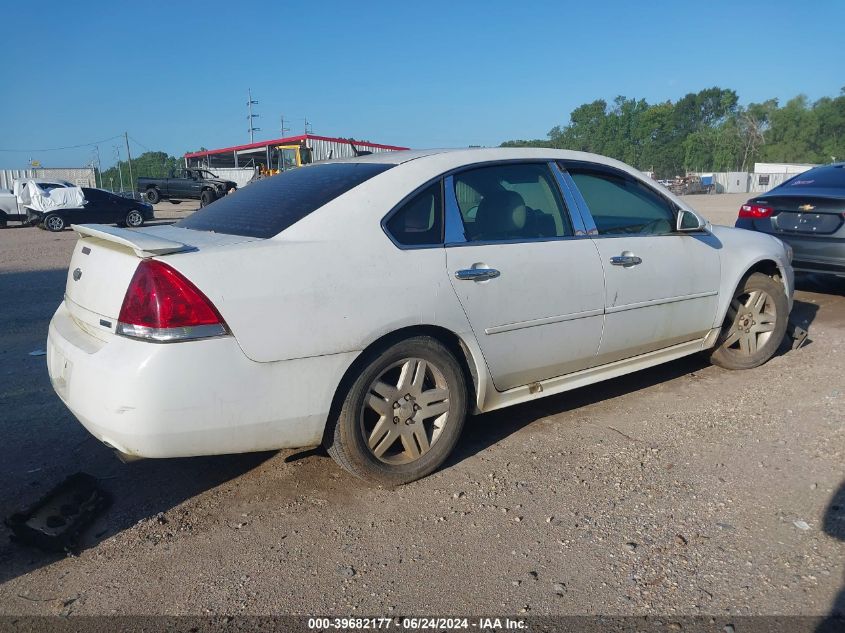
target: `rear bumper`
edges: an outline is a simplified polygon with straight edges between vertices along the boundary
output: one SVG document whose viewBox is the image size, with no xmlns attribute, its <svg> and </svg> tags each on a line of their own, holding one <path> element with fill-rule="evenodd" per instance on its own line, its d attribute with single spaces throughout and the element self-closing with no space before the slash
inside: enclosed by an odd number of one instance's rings
<svg viewBox="0 0 845 633">
<path fill-rule="evenodd" d="M 47 345 L 48 370 L 54 389 L 75 416 L 98 439 L 125 454 L 141 457 L 175 457 L 247 452 L 311 446 L 320 444 L 334 391 L 355 353 L 350 353 L 260 364 L 246 358 L 233 336 L 171 344 L 145 343 L 106 333 L 102 339 L 93 337 L 77 325 L 63 303 L 51 320 Z"/>
<path fill-rule="evenodd" d="M 845 277 L 845 258 L 836 263 L 801 260 L 793 260 L 793 269 L 800 272 L 807 272 L 823 274 L 828 274 Z"/>
<path fill-rule="evenodd" d="M 736 221 L 736 227 L 769 234 L 790 245 L 793 250 L 793 260 L 792 265 L 795 271 L 841 275 L 845 276 L 845 232 L 844 228 L 831 235 L 805 235 L 783 232 L 761 231 L 754 226 L 754 220 L 741 218 Z"/>
</svg>

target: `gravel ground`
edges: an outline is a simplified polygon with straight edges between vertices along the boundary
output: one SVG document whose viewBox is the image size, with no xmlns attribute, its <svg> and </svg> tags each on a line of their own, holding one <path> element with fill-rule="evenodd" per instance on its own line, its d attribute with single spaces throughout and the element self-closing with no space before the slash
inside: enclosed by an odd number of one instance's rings
<svg viewBox="0 0 845 633">
<path fill-rule="evenodd" d="M 26 506 L 66 476 L 81 469 L 99 477 L 116 501 L 88 532 L 79 556 L 53 556 L 9 542 L 6 527 L 0 535 L 0 614 L 267 614 L 339 615 L 458 614 L 610 614 L 665 615 L 824 614 L 844 610 L 845 459 L 845 283 L 810 277 L 800 277 L 793 318 L 809 327 L 811 342 L 797 352 L 786 349 L 760 369 L 732 374 L 695 357 L 506 410 L 471 418 L 455 455 L 443 470 L 395 491 L 370 488 L 345 474 L 320 450 L 121 463 L 72 418 L 50 388 L 42 356 L 49 317 L 61 299 L 74 233 L 51 234 L 34 229 L 0 230 L 0 421 L 5 439 L 0 446 L 0 517 Z M 693 196 L 689 200 L 715 222 L 730 224 L 745 196 Z M 156 208 L 161 218 L 183 217 L 191 208 L 163 203 Z"/>
</svg>

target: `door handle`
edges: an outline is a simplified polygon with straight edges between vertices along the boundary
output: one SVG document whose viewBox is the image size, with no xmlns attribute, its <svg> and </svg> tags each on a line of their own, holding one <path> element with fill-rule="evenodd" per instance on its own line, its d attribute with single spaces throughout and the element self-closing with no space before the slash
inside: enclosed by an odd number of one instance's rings
<svg viewBox="0 0 845 633">
<path fill-rule="evenodd" d="M 460 270 L 455 273 L 455 277 L 460 280 L 482 281 L 496 278 L 500 276 L 500 271 L 489 268 L 472 268 L 470 269 L 466 269 Z"/>
<path fill-rule="evenodd" d="M 642 259 L 627 251 L 618 256 L 610 257 L 610 263 L 615 266 L 634 266 L 642 263 Z"/>
</svg>

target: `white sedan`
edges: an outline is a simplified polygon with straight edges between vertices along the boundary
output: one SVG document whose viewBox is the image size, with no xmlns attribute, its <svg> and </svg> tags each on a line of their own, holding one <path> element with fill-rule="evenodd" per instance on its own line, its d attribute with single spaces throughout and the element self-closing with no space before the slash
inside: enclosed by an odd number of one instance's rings
<svg viewBox="0 0 845 633">
<path fill-rule="evenodd" d="M 80 237 L 71 261 L 65 296 L 49 327 L 48 365 L 53 387 L 90 433 L 125 455 L 148 457 L 192 456 L 324 445 L 341 466 L 357 476 L 389 486 L 424 477 L 442 464 L 457 443 L 467 414 L 485 412 L 561 392 L 699 352 L 729 369 L 752 368 L 769 360 L 783 339 L 792 302 L 793 278 L 789 248 L 772 236 L 708 224 L 683 202 L 624 163 L 588 153 L 524 148 L 394 152 L 313 165 L 265 179 L 222 199 L 174 225 L 133 230 L 97 225 L 74 226 Z"/>
</svg>

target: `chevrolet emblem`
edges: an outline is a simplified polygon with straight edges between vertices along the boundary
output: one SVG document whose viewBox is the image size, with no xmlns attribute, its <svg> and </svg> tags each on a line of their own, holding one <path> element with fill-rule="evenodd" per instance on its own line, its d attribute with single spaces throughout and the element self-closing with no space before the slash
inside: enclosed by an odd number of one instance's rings
<svg viewBox="0 0 845 633">
<path fill-rule="evenodd" d="M 808 212 L 814 209 L 815 207 L 809 204 L 805 204 L 798 207 L 800 211 Z"/>
</svg>

